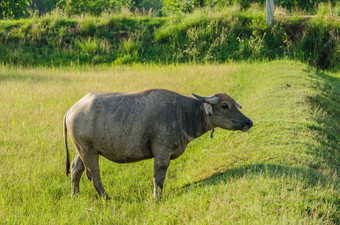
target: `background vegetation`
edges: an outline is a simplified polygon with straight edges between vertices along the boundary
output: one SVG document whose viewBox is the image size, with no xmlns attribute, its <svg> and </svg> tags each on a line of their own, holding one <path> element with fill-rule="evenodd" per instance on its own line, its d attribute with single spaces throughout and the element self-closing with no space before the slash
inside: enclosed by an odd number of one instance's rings
<svg viewBox="0 0 340 225">
<path fill-rule="evenodd" d="M 223 62 L 231 60 L 256 60 L 282 58 L 298 59 L 322 69 L 330 68 L 339 69 L 340 53 L 340 33 L 339 6 L 322 5 L 318 8 L 316 16 L 311 17 L 287 12 L 283 9 L 277 9 L 275 13 L 275 24 L 273 28 L 268 27 L 265 22 L 265 11 L 261 8 L 253 7 L 242 11 L 239 6 L 232 6 L 218 10 L 206 8 L 187 15 L 167 17 L 134 16 L 129 12 L 118 14 L 104 14 L 99 17 L 88 15 L 70 17 L 61 12 L 56 12 L 40 17 L 16 20 L 0 20 L 0 62 L 23 65 L 62 65 L 92 63 L 92 64 L 107 63 L 122 64 L 140 62 L 173 63 L 184 62 Z"/>
<path fill-rule="evenodd" d="M 194 8 L 202 8 L 206 7 L 213 8 L 221 8 L 232 5 L 239 5 L 243 8 L 247 8 L 254 5 L 264 6 L 266 2 L 265 0 L 183 0 L 119 0 L 2 0 L 0 4 L 0 15 L 4 18 L 17 18 L 29 15 L 29 10 L 36 12 L 41 15 L 52 11 L 56 9 L 62 9 L 69 15 L 81 14 L 86 13 L 98 16 L 103 12 L 108 11 L 114 11 L 116 12 L 124 8 L 132 10 L 153 11 L 159 15 L 184 14 L 193 12 Z M 302 10 L 315 13 L 320 3 L 327 3 L 335 5 L 339 1 L 333 0 L 274 0 L 275 7 L 282 7 L 291 10 Z"/>
<path fill-rule="evenodd" d="M 340 73 L 318 72 L 296 61 L 273 61 L 268 63 L 233 63 L 214 65 L 176 65 L 92 66 L 53 68 L 29 68 L 0 65 L 0 224 L 193 224 L 225 224 L 229 223 L 252 224 L 340 224 L 340 190 L 339 107 Z M 113 200 L 102 202 L 84 174 L 80 184 L 81 192 L 77 198 L 71 198 L 70 178 L 65 176 L 65 149 L 63 144 L 62 127 L 63 116 L 67 109 L 85 94 L 91 91 L 136 91 L 155 87 L 170 89 L 189 96 L 192 92 L 207 96 L 218 91 L 227 92 L 243 105 L 243 112 L 254 121 L 254 127 L 247 133 L 217 130 L 212 140 L 207 134 L 191 143 L 184 154 L 171 162 L 165 183 L 164 200 L 157 204 L 153 201 L 152 192 L 153 160 L 121 165 L 102 158 L 100 164 L 103 183 Z M 72 156 L 76 150 L 70 145 Z"/>
</svg>

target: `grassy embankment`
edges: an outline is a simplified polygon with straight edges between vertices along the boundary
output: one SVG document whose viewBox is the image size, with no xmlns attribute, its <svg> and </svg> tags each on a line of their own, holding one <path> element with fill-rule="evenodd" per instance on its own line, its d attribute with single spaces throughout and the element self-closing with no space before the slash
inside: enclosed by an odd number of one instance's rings
<svg viewBox="0 0 340 225">
<path fill-rule="evenodd" d="M 27 68 L 0 66 L 0 224 L 118 224 L 135 223 L 167 224 L 186 223 L 203 224 L 240 223 L 263 224 L 338 224 L 340 212 L 340 192 L 339 115 L 339 73 L 320 73 L 309 69 L 306 65 L 293 61 L 275 61 L 270 63 L 236 63 L 221 65 L 190 65 L 168 66 L 138 65 L 134 66 L 62 68 Z M 152 160 L 122 165 L 116 164 L 102 158 L 100 163 L 103 183 L 113 200 L 102 202 L 85 176 L 81 179 L 81 194 L 76 198 L 70 198 L 70 179 L 65 176 L 65 152 L 62 135 L 62 121 L 65 111 L 88 91 L 135 91 L 154 87 L 170 89 L 189 96 L 193 92 L 206 96 L 218 91 L 228 92 L 243 105 L 243 111 L 256 123 L 249 133 L 235 132 L 229 137 L 230 131 L 216 130 L 214 140 L 205 135 L 191 143 L 181 157 L 171 162 L 165 185 L 164 200 L 156 205 L 152 197 Z M 72 156 L 75 150 L 71 147 Z"/>
<path fill-rule="evenodd" d="M 243 10 L 236 6 L 219 9 L 203 9 L 184 16 L 159 18 L 147 16 L 135 16 L 128 14 L 121 14 L 117 15 L 105 14 L 99 17 L 88 16 L 68 17 L 61 13 L 54 13 L 39 17 L 16 20 L 0 20 L 0 62 L 19 65 L 41 65 L 54 66 L 74 64 L 96 64 L 101 63 L 126 64 L 138 62 L 175 63 L 182 62 L 225 62 L 229 60 L 256 60 L 284 58 L 297 59 L 322 69 L 331 68 L 339 69 L 340 56 L 339 52 L 340 46 L 340 5 L 330 6 L 320 5 L 316 14 L 311 17 L 301 13 L 290 13 L 278 8 L 275 13 L 275 23 L 273 28 L 268 27 L 266 23 L 265 12 L 263 8 L 253 7 Z"/>
</svg>

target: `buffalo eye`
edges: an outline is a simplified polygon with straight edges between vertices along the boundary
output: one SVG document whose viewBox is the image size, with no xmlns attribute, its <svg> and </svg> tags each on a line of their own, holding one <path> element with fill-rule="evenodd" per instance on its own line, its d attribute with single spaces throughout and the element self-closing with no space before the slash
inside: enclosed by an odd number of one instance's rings
<svg viewBox="0 0 340 225">
<path fill-rule="evenodd" d="M 224 104 L 220 106 L 222 107 L 220 108 L 227 109 L 229 108 L 228 104 Z"/>
</svg>

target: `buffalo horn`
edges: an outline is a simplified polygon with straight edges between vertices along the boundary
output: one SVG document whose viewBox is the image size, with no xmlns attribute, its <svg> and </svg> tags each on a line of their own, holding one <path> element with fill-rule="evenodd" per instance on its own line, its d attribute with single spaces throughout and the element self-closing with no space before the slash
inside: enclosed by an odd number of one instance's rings
<svg viewBox="0 0 340 225">
<path fill-rule="evenodd" d="M 217 96 L 205 97 L 200 96 L 192 93 L 192 95 L 200 101 L 203 102 L 211 104 L 217 104 L 219 100 L 219 98 Z"/>
</svg>

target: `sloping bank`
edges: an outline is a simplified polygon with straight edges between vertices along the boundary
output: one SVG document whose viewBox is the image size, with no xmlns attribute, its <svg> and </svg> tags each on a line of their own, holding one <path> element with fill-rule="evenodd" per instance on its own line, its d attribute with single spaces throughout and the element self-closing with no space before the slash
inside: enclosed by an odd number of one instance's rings
<svg viewBox="0 0 340 225">
<path fill-rule="evenodd" d="M 108 15 L 100 17 L 85 16 L 74 18 L 69 18 L 60 14 L 53 14 L 38 18 L 15 20 L 0 20 L 0 62 L 24 65 L 54 65 L 110 63 L 121 64 L 140 62 L 171 63 L 195 61 L 200 63 L 205 62 L 224 62 L 230 60 L 255 60 L 281 58 L 285 57 L 298 59 L 323 69 L 330 68 L 339 68 L 340 54 L 339 55 L 340 26 L 339 17 L 335 14 L 316 15 L 315 17 L 289 16 L 283 13 L 275 13 L 275 26 L 271 29 L 266 25 L 264 10 L 251 9 L 244 11 L 232 7 L 217 11 L 202 10 L 185 16 L 161 18 L 149 17 L 134 17 L 127 15 Z"/>
</svg>

